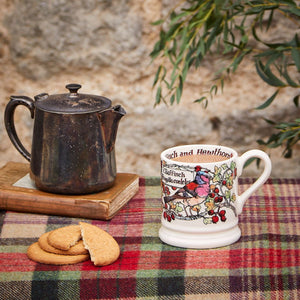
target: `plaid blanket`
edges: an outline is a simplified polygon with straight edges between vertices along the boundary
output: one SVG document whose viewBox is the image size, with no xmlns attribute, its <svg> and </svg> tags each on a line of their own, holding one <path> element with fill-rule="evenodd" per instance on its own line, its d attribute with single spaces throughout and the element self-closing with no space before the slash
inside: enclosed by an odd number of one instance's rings
<svg viewBox="0 0 300 300">
<path fill-rule="evenodd" d="M 206 250 L 195 250 L 173 247 L 162 243 L 158 237 L 161 210 L 160 193 L 160 179 L 156 177 L 140 178 L 140 188 L 138 193 L 111 221 L 87 220 L 63 217 L 0 211 L 0 299 L 67 299 L 215 299 L 300 299 L 300 179 L 271 179 L 248 200 L 240 217 L 241 239 L 231 246 Z M 28 259 L 26 255 L 27 247 L 34 242 L 45 232 L 70 224 L 76 224 L 82 220 L 99 226 L 114 236 L 120 245 L 121 251 L 120 257 L 114 264 L 103 267 L 95 267 L 90 261 L 68 266 L 59 266 L 39 264 Z M 240 180 L 240 192 L 246 189 L 253 181 L 245 178 Z"/>
</svg>

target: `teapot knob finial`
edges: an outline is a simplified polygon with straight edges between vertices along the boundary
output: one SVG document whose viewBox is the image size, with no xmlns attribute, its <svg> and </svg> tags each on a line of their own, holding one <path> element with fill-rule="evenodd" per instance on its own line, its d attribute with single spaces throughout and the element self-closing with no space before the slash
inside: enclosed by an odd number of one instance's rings
<svg viewBox="0 0 300 300">
<path fill-rule="evenodd" d="M 77 92 L 81 87 L 81 85 L 79 84 L 72 83 L 67 85 L 66 84 L 66 88 L 70 91 L 71 94 L 77 94 Z"/>
</svg>

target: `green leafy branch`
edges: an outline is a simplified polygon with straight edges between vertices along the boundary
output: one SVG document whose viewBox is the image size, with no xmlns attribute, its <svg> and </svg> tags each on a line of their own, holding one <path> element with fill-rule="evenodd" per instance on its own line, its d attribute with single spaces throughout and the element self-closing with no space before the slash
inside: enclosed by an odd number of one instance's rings
<svg viewBox="0 0 300 300">
<path fill-rule="evenodd" d="M 273 25 L 275 12 L 282 15 L 286 20 L 299 26 L 300 9 L 295 0 L 272 0 L 268 1 L 262 0 L 247 1 L 237 0 L 233 1 L 211 0 L 187 0 L 179 2 L 166 18 L 152 23 L 160 28 L 160 35 L 150 55 L 153 60 L 159 60 L 160 64 L 154 77 L 153 86 L 156 90 L 155 106 L 163 102 L 167 104 L 180 103 L 186 78 L 190 69 L 198 69 L 207 57 L 213 55 L 218 55 L 224 58 L 224 66 L 217 70 L 210 89 L 193 102 L 201 103 L 206 107 L 209 101 L 216 95 L 219 90 L 223 90 L 225 79 L 237 70 L 244 58 L 248 56 L 254 60 L 258 76 L 269 85 L 277 88 L 275 92 L 261 105 L 256 109 L 263 109 L 269 106 L 280 93 L 281 88 L 294 88 L 298 94 L 292 99 L 298 108 L 299 91 L 300 85 L 299 77 L 300 67 L 300 43 L 298 34 L 294 34 L 292 40 L 273 43 L 263 41 L 259 36 L 259 32 L 266 31 Z M 299 133 L 294 136 L 293 126 L 285 129 L 284 138 L 278 138 L 276 145 L 280 146 L 284 142 L 288 148 L 284 154 L 291 153 L 291 148 L 299 138 Z M 280 123 L 275 126 L 274 122 L 275 129 L 279 129 L 279 137 L 283 134 Z M 274 135 L 272 140 L 263 143 L 269 146 L 274 147 Z M 292 129 L 293 133 L 286 134 Z M 287 141 L 293 137 L 292 142 Z"/>
<path fill-rule="evenodd" d="M 272 121 L 268 120 L 266 121 L 272 124 L 278 131 L 278 132 L 271 135 L 267 141 L 259 140 L 258 141 L 259 144 L 266 145 L 271 148 L 275 148 L 284 145 L 285 149 L 284 150 L 284 157 L 289 158 L 292 156 L 292 148 L 300 139 L 300 118 L 299 118 L 294 121 L 296 122 L 280 123 L 276 123 Z"/>
</svg>

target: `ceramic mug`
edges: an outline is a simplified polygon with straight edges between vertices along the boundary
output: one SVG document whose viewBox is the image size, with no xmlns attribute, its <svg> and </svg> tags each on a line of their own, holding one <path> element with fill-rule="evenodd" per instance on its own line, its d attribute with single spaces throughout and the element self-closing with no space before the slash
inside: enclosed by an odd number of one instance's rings
<svg viewBox="0 0 300 300">
<path fill-rule="evenodd" d="M 269 156 L 261 150 L 249 150 L 239 157 L 235 150 L 227 147 L 215 145 L 186 145 L 167 149 L 161 153 L 161 168 L 162 200 L 163 208 L 159 236 L 162 241 L 173 246 L 202 249 L 225 246 L 235 242 L 241 237 L 241 231 L 238 225 L 238 216 L 242 211 L 245 202 L 269 177 L 271 170 L 271 162 Z M 242 172 L 244 165 L 249 158 L 260 158 L 264 163 L 264 170 L 258 179 L 245 191 L 238 196 L 238 179 Z"/>
</svg>

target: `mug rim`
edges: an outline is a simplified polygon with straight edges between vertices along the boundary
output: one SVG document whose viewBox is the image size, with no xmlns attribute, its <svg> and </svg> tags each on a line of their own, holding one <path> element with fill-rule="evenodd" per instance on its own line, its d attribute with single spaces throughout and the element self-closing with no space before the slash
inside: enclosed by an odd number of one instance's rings
<svg viewBox="0 0 300 300">
<path fill-rule="evenodd" d="M 238 157 L 238 155 L 237 151 L 232 148 L 226 146 L 215 144 L 183 144 L 185 145 L 180 145 L 168 148 L 163 151 L 162 151 L 160 156 L 162 161 L 163 160 L 165 161 L 169 164 L 176 164 L 188 166 L 189 165 L 200 165 L 198 164 L 205 165 L 212 165 L 225 163 L 237 157 Z M 226 151 L 226 150 L 232 154 L 232 156 L 228 158 L 221 161 L 211 162 L 185 162 L 173 160 L 172 158 L 167 158 L 167 153 L 175 150 L 182 149 L 182 150 L 188 148 L 193 148 L 191 149 L 200 148 L 206 148 L 208 149 L 213 148 L 217 149 L 218 148 L 224 151 Z"/>
</svg>

